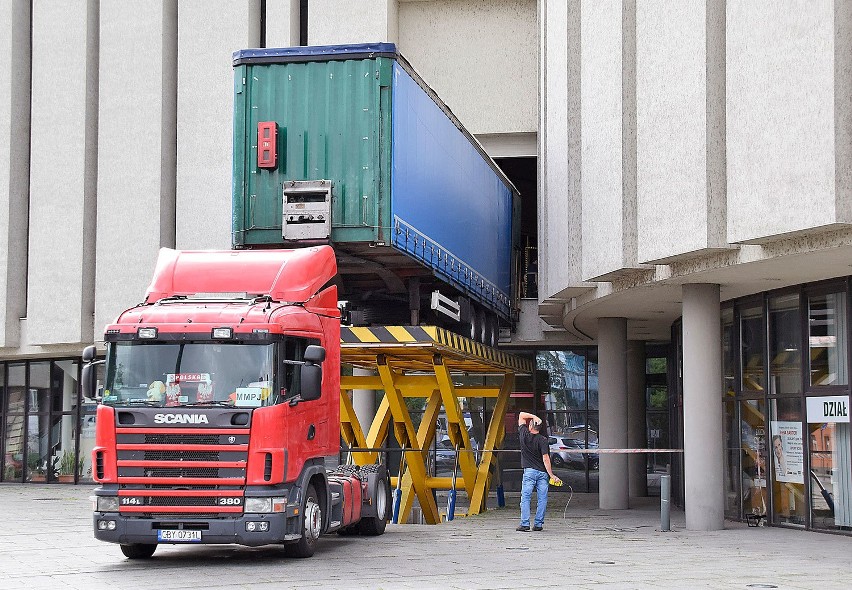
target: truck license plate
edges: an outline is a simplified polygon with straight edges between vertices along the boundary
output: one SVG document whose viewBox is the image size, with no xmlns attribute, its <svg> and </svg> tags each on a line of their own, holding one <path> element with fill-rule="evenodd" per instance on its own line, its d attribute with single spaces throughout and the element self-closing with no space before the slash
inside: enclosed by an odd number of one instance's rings
<svg viewBox="0 0 852 590">
<path fill-rule="evenodd" d="M 157 537 L 159 542 L 201 542 L 201 530 L 157 530 Z"/>
</svg>

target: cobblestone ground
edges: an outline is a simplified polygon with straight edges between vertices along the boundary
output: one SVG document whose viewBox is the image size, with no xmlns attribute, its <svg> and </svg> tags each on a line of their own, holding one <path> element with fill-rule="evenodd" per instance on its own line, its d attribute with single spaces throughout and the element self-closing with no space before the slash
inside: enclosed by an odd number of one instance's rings
<svg viewBox="0 0 852 590">
<path fill-rule="evenodd" d="M 150 561 L 125 560 L 118 547 L 93 540 L 88 486 L 0 485 L 3 522 L 0 532 L 0 589 L 195 589 L 250 588 L 254 590 L 290 588 L 422 588 L 513 589 L 530 585 L 547 588 L 593 589 L 710 588 L 770 588 L 828 590 L 850 588 L 852 538 L 770 527 L 751 528 L 730 521 L 722 532 L 686 532 L 682 512 L 672 512 L 672 532 L 660 532 L 659 499 L 647 499 L 628 511 L 600 511 L 596 495 L 576 495 L 552 494 L 544 532 L 515 532 L 518 519 L 517 497 L 508 498 L 509 507 L 439 525 L 390 525 L 381 538 L 325 536 L 314 558 L 303 560 L 285 558 L 280 547 L 248 548 L 233 546 L 161 546 Z M 530 571 L 536 572 L 535 580 L 526 580 Z"/>
</svg>

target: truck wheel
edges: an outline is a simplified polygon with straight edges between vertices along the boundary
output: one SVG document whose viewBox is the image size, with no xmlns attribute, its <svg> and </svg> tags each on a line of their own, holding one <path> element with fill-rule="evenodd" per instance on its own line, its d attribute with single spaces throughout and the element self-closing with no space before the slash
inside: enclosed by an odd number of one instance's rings
<svg viewBox="0 0 852 590">
<path fill-rule="evenodd" d="M 302 537 L 296 542 L 286 546 L 288 555 L 293 557 L 304 558 L 311 557 L 314 553 L 322 528 L 322 513 L 317 494 L 313 485 L 309 484 L 306 490 L 305 499 L 302 512 L 303 514 L 303 526 Z"/>
<path fill-rule="evenodd" d="M 376 509 L 377 515 L 374 517 L 368 517 L 361 520 L 359 524 L 359 529 L 362 535 L 375 536 L 383 534 L 386 528 L 389 508 L 390 504 L 390 489 L 388 480 L 384 474 L 376 479 L 375 489 L 373 492 L 372 502 Z"/>
<path fill-rule="evenodd" d="M 135 543 L 133 544 L 121 544 L 120 547 L 123 554 L 130 559 L 147 559 L 153 556 L 158 544 L 143 544 Z"/>
</svg>

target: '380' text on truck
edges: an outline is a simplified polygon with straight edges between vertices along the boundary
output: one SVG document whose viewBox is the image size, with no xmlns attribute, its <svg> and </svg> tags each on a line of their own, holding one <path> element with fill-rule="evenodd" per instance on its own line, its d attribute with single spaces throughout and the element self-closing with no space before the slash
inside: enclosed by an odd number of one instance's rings
<svg viewBox="0 0 852 590">
<path fill-rule="evenodd" d="M 312 556 L 319 535 L 334 531 L 379 535 L 385 531 L 390 492 L 386 468 L 379 464 L 327 472 L 324 459 L 338 455 L 339 445 L 340 322 L 336 287 L 330 283 L 337 273 L 334 253 L 329 245 L 295 250 L 191 252 L 162 249 L 144 303 L 122 313 L 106 330 L 105 383 L 97 420 L 92 476 L 101 484 L 95 491 L 94 524 L 96 538 L 118 544 L 129 558 L 149 558 L 160 543 L 233 543 L 252 546 L 283 543 L 292 556 Z M 94 346 L 84 352 L 83 386 L 94 395 Z"/>
</svg>

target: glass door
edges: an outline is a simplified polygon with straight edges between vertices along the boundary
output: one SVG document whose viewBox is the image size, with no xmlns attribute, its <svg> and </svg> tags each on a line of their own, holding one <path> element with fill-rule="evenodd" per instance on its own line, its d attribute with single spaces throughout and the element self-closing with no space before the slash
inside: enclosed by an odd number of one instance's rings
<svg viewBox="0 0 852 590">
<path fill-rule="evenodd" d="M 766 406 L 764 400 L 760 399 L 740 401 L 740 431 L 741 451 L 740 455 L 741 475 L 741 486 L 743 513 L 764 515 L 768 514 L 769 502 L 767 491 L 766 414 Z"/>
<path fill-rule="evenodd" d="M 811 520 L 811 527 L 818 529 L 849 529 L 852 525 L 852 454 L 850 450 L 849 395 L 807 397 L 807 427 L 809 439 L 809 464 Z"/>
<path fill-rule="evenodd" d="M 770 399 L 771 420 L 770 427 L 773 502 L 772 519 L 773 524 L 785 524 L 804 526 L 806 509 L 804 457 L 804 442 L 802 434 L 802 426 L 801 397 Z"/>
</svg>

